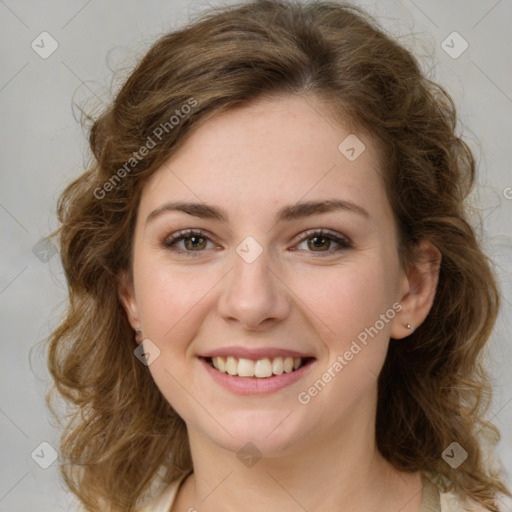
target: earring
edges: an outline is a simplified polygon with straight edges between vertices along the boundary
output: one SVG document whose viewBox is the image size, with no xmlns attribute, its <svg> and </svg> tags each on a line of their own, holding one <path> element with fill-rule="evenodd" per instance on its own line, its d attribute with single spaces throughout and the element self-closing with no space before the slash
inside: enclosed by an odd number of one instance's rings
<svg viewBox="0 0 512 512">
<path fill-rule="evenodd" d="M 406 326 L 406 328 L 412 330 L 412 331 L 416 330 L 414 328 L 411 324 L 407 323 Z"/>
<path fill-rule="evenodd" d="M 138 329 L 135 329 L 135 340 L 137 343 L 141 343 L 142 341 L 142 331 L 139 327 Z"/>
</svg>

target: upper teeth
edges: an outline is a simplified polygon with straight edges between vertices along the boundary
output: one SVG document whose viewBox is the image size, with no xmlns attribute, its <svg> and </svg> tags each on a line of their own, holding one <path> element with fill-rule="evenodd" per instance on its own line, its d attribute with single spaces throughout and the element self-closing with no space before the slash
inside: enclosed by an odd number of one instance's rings
<svg viewBox="0 0 512 512">
<path fill-rule="evenodd" d="M 302 357 L 277 357 L 272 359 L 266 358 L 255 360 L 240 358 L 236 358 L 231 356 L 225 357 L 219 356 L 212 358 L 212 363 L 215 368 L 222 372 L 233 376 L 237 375 L 241 377 L 258 377 L 262 378 L 269 377 L 273 374 L 279 375 L 284 372 L 289 373 L 301 366 L 302 362 Z"/>
</svg>

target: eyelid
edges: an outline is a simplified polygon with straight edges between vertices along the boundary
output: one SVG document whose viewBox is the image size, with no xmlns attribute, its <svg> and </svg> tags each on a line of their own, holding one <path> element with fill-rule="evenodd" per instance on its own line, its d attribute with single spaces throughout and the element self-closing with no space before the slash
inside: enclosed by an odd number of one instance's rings
<svg viewBox="0 0 512 512">
<path fill-rule="evenodd" d="M 300 234 L 294 245 L 297 245 L 310 238 L 317 237 L 324 237 L 340 246 L 339 248 L 333 250 L 323 251 L 305 251 L 313 254 L 317 253 L 320 257 L 334 255 L 353 246 L 351 239 L 345 235 L 323 228 L 315 228 L 304 231 Z M 190 256 L 198 256 L 206 250 L 194 251 L 190 251 L 179 249 L 172 249 L 175 244 L 187 238 L 195 236 L 206 239 L 207 242 L 217 243 L 215 237 L 205 230 L 200 228 L 190 228 L 178 231 L 165 238 L 162 244 L 163 247 L 173 252 Z M 292 250 L 297 250 L 295 246 Z"/>
<path fill-rule="evenodd" d="M 325 251 L 306 251 L 307 253 L 315 255 L 318 254 L 319 257 L 326 257 L 336 255 L 345 250 L 352 248 L 353 244 L 350 238 L 345 235 L 323 228 L 317 228 L 308 230 L 300 234 L 298 242 L 294 245 L 297 245 L 313 237 L 323 237 L 339 245 L 338 248 Z M 295 246 L 292 250 L 297 250 Z"/>
<path fill-rule="evenodd" d="M 195 236 L 203 238 L 212 243 L 217 243 L 214 236 L 207 231 L 197 228 L 191 228 L 189 229 L 180 230 L 166 237 L 162 243 L 162 246 L 167 249 L 172 250 L 173 245 L 182 240 L 190 237 Z M 191 254 L 203 252 L 204 251 L 190 251 L 176 250 L 173 252 L 186 253 L 187 255 Z"/>
<path fill-rule="evenodd" d="M 324 236 L 334 240 L 338 239 L 339 243 L 343 243 L 347 245 L 352 245 L 352 242 L 349 237 L 340 233 L 326 229 L 322 228 L 316 228 L 307 230 L 299 235 L 299 242 L 303 241 L 314 236 Z"/>
</svg>

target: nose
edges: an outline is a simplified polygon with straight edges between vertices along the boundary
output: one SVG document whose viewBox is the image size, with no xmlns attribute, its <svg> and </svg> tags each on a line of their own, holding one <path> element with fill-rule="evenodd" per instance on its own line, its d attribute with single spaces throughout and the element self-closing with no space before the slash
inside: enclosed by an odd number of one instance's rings
<svg viewBox="0 0 512 512">
<path fill-rule="evenodd" d="M 291 301 L 290 293 L 283 280 L 276 271 L 269 267 L 271 266 L 265 250 L 255 261 L 249 263 L 238 255 L 235 255 L 233 268 L 223 281 L 223 288 L 218 305 L 219 314 L 228 322 L 239 322 L 242 327 L 249 330 L 257 330 L 266 329 L 274 323 L 281 321 L 286 318 L 289 313 Z"/>
</svg>

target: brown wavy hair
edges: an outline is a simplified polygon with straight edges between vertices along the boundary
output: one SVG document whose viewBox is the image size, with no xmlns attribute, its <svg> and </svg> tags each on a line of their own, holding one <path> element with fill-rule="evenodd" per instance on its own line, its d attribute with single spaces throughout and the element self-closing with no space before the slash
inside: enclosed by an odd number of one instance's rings
<svg viewBox="0 0 512 512">
<path fill-rule="evenodd" d="M 414 248 L 420 240 L 429 239 L 442 253 L 438 287 L 432 309 L 423 324 L 405 342 L 392 341 L 379 381 L 376 429 L 377 446 L 383 456 L 399 470 L 429 472 L 448 488 L 472 498 L 491 511 L 497 510 L 498 493 L 510 494 L 499 473 L 484 461 L 499 439 L 498 429 L 484 418 L 490 402 L 491 389 L 483 363 L 483 349 L 497 317 L 500 297 L 494 273 L 467 218 L 466 199 L 475 181 L 475 161 L 468 144 L 456 135 L 456 111 L 452 100 L 443 88 L 425 76 L 414 56 L 391 37 L 369 15 L 354 6 L 328 1 L 302 4 L 291 1 L 264 0 L 212 9 L 199 15 L 185 27 L 161 37 L 138 63 L 111 103 L 90 125 L 91 166 L 63 190 L 56 209 L 61 226 L 50 235 L 57 238 L 69 292 L 66 315 L 48 339 L 48 364 L 55 386 L 46 399 L 52 411 L 55 389 L 69 406 L 60 446 L 64 482 L 89 511 L 133 511 L 159 478 L 168 483 L 192 468 L 185 424 L 159 391 L 146 367 L 134 357 L 135 338 L 118 296 L 120 273 L 131 270 L 131 249 L 137 208 L 144 183 L 184 142 L 193 129 L 217 113 L 262 97 L 282 94 L 313 95 L 327 103 L 334 119 L 352 123 L 373 136 L 381 144 L 383 172 L 398 231 L 400 260 L 404 266 L 413 260 Z M 455 440 L 469 453 L 466 461 L 454 471 L 440 455 Z M 148 152 L 142 149 L 163 125 L 165 134 Z M 492 434 L 491 445 L 483 449 L 482 433 Z M 179 114 L 178 124 L 168 120 Z"/>
</svg>

